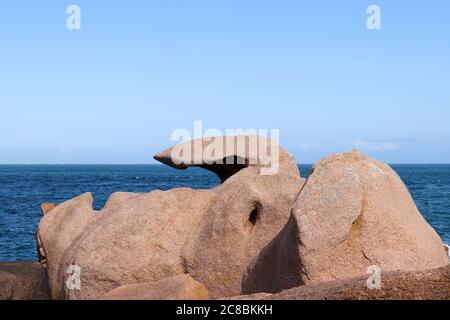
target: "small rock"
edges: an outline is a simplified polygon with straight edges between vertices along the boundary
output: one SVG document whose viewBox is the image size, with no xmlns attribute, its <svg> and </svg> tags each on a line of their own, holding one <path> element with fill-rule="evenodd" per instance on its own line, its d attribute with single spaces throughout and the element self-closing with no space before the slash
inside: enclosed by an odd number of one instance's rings
<svg viewBox="0 0 450 320">
<path fill-rule="evenodd" d="M 186 274 L 158 280 L 160 281 L 120 286 L 100 298 L 100 300 L 209 300 L 209 294 L 207 289 L 201 284 L 188 275 Z"/>
</svg>

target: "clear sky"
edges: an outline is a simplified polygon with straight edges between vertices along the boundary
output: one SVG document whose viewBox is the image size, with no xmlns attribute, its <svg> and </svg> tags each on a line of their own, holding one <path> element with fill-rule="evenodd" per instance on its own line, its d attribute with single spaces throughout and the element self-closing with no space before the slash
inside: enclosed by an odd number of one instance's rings
<svg viewBox="0 0 450 320">
<path fill-rule="evenodd" d="M 202 120 L 205 128 L 279 128 L 282 144 L 295 155 L 299 163 L 312 163 L 329 153 L 344 151 L 356 146 L 367 154 L 389 163 L 450 163 L 450 0 L 336 1 L 266 0 L 165 0 L 127 1 L 75 0 L 33 1 L 15 0 L 0 3 L 0 163 L 151 163 L 153 154 L 171 145 L 171 133 L 178 128 L 193 129 L 194 120 Z M 81 30 L 66 29 L 67 7 L 73 3 L 81 7 Z M 367 30 L 367 6 L 375 4 L 381 8 L 381 30 Z"/>
</svg>

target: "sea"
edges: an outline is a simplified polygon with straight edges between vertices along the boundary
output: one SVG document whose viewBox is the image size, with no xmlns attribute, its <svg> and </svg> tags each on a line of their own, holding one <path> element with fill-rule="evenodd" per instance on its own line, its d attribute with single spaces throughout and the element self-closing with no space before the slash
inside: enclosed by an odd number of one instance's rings
<svg viewBox="0 0 450 320">
<path fill-rule="evenodd" d="M 186 170 L 176 170 L 163 165 L 0 165 L 0 261 L 28 261 L 37 259 L 35 236 L 35 231 L 41 216 L 39 205 L 44 202 L 59 203 L 85 192 L 93 192 L 95 209 L 101 209 L 111 193 L 116 191 L 147 192 L 157 189 L 166 190 L 179 187 L 188 187 L 196 189 L 207 189 L 218 185 L 221 181 L 212 173 L 200 168 L 190 168 Z M 444 242 L 450 244 L 450 165 L 391 165 L 400 176 L 409 189 L 419 209 L 427 221 L 433 226 Z M 311 169 L 311 165 L 299 165 L 302 176 L 306 177 Z"/>
</svg>

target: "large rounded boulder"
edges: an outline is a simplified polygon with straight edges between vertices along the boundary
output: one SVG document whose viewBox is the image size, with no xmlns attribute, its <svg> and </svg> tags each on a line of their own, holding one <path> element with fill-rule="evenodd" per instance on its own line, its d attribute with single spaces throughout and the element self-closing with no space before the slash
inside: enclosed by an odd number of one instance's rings
<svg viewBox="0 0 450 320">
<path fill-rule="evenodd" d="M 400 178 L 389 166 L 367 157 L 355 150 L 348 153 L 329 156 L 318 162 L 313 168 L 304 186 L 296 199 L 289 222 L 271 243 L 263 249 L 258 257 L 247 270 L 243 284 L 243 293 L 268 292 L 275 292 L 302 285 L 355 277 L 365 275 L 369 267 L 378 268 L 381 272 L 397 270 L 411 271 L 438 268 L 448 264 L 448 259 L 440 238 L 419 212 L 408 190 Z"/>
</svg>

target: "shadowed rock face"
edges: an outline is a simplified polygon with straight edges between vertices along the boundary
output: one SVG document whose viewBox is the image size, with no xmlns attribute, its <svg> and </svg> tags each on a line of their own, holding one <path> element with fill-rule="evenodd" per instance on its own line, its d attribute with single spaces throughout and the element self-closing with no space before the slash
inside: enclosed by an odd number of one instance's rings
<svg viewBox="0 0 450 320">
<path fill-rule="evenodd" d="M 46 260 L 45 257 L 45 252 L 43 247 L 42 246 L 42 242 L 37 231 L 36 232 L 36 242 L 37 246 L 38 260 L 42 266 L 46 268 L 47 266 Z M 42 215 L 45 215 L 57 206 L 57 204 L 51 203 L 42 203 L 40 206 L 41 211 Z"/>
<path fill-rule="evenodd" d="M 253 161 L 252 143 L 244 139 L 241 143 L 246 153 L 231 151 L 227 153 L 210 154 L 208 161 L 192 163 L 173 163 L 170 155 L 174 149 L 169 149 L 154 158 L 174 167 L 183 168 L 193 165 L 203 167 L 217 173 L 224 182 L 217 187 L 209 190 L 195 190 L 183 188 L 145 193 L 113 193 L 101 211 L 92 210 L 92 195 L 85 194 L 60 204 L 44 215 L 38 227 L 37 235 L 42 249 L 42 257 L 46 262 L 52 297 L 56 299 L 89 299 L 96 298 L 120 286 L 141 283 L 152 282 L 186 273 L 206 286 L 212 298 L 223 296 L 232 296 L 240 293 L 243 275 L 248 265 L 257 255 L 280 231 L 286 224 L 294 201 L 304 182 L 300 175 L 294 158 L 283 149 L 275 150 L 280 153 L 275 164 L 279 170 L 269 175 L 260 174 L 267 168 L 266 161 Z M 69 290 L 65 284 L 69 276 L 66 271 L 72 264 L 80 267 L 81 290 Z M 220 164 L 220 158 L 243 158 L 243 164 L 235 165 Z M 218 141 L 208 139 L 199 141 L 205 148 Z M 262 145 L 274 145 L 265 138 L 258 137 Z M 218 160 L 219 164 L 214 164 L 209 160 Z"/>
<path fill-rule="evenodd" d="M 36 262 L 2 262 L 0 265 L 0 300 L 45 300 L 50 299 L 50 294 L 45 270 L 46 269 Z"/>
<path fill-rule="evenodd" d="M 406 187 L 394 171 L 386 165 L 362 155 L 356 150 L 345 154 L 329 156 L 316 164 L 295 202 L 289 222 L 279 235 L 267 246 L 260 253 L 247 270 L 243 283 L 243 293 L 268 292 L 276 292 L 301 285 L 355 277 L 365 275 L 368 267 L 374 265 L 380 267 L 382 271 L 401 270 L 422 270 L 442 267 L 448 265 L 448 259 L 439 237 L 418 211 Z"/>
</svg>

